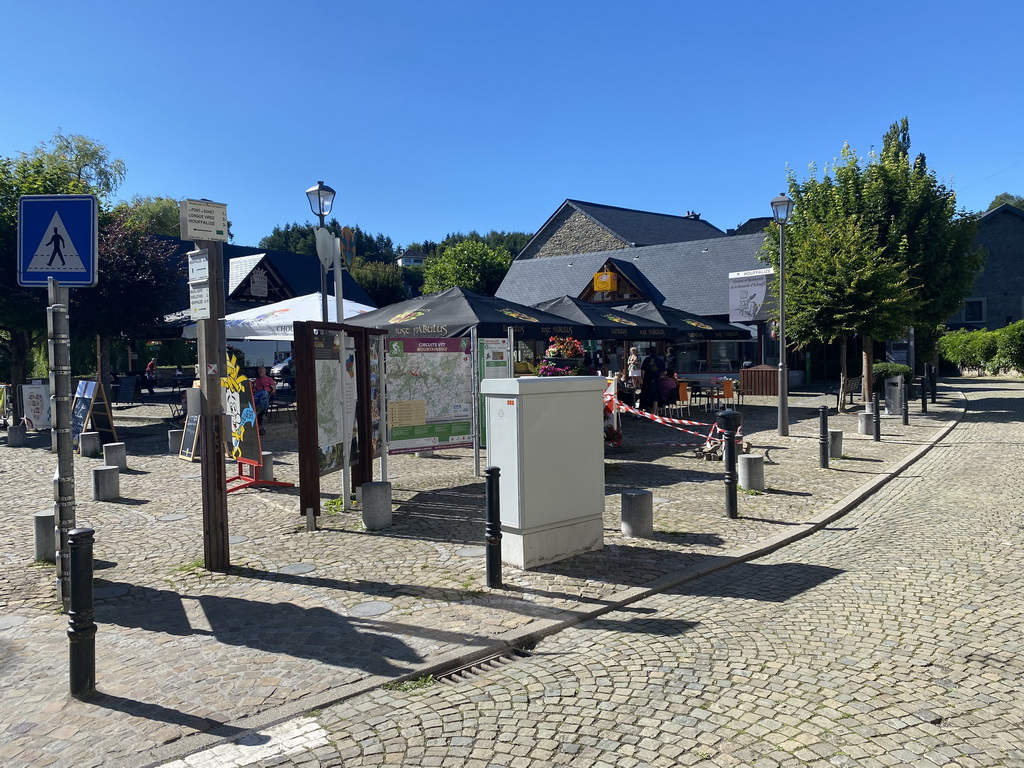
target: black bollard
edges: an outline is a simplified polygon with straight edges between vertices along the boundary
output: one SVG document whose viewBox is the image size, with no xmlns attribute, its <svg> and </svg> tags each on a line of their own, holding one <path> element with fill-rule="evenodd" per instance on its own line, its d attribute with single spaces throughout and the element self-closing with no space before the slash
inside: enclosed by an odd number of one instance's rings
<svg viewBox="0 0 1024 768">
<path fill-rule="evenodd" d="M 723 456 L 725 467 L 724 481 L 726 492 L 726 509 L 727 517 L 735 520 L 738 516 L 738 501 L 737 494 L 738 482 L 737 461 L 735 441 L 736 432 L 742 423 L 743 415 L 733 409 L 724 409 L 716 413 L 717 424 L 723 435 Z"/>
<path fill-rule="evenodd" d="M 486 524 L 485 528 L 487 587 L 492 588 L 502 588 L 501 555 L 501 531 L 499 489 L 500 468 L 492 466 L 485 469 Z"/>
<path fill-rule="evenodd" d="M 873 395 L 873 440 L 876 442 L 880 441 L 881 431 L 880 404 L 880 395 L 876 391 Z"/>
<path fill-rule="evenodd" d="M 94 530 L 89 528 L 74 528 L 68 534 L 69 551 L 70 605 L 68 612 L 69 624 L 67 631 L 69 642 L 69 675 L 71 696 L 80 699 L 88 698 L 95 693 L 95 637 L 97 629 L 94 619 L 93 578 L 93 554 Z"/>
<path fill-rule="evenodd" d="M 823 405 L 819 407 L 819 468 L 829 468 L 829 447 L 828 424 L 828 407 Z"/>
<path fill-rule="evenodd" d="M 928 375 L 931 403 L 937 403 L 937 371 L 935 365 L 928 364 L 927 368 L 928 370 Z"/>
<path fill-rule="evenodd" d="M 902 389 L 901 407 L 902 425 L 909 425 L 909 393 L 906 388 Z"/>
<path fill-rule="evenodd" d="M 926 376 L 921 376 L 921 413 L 928 413 L 927 402 L 927 384 L 928 380 Z"/>
</svg>

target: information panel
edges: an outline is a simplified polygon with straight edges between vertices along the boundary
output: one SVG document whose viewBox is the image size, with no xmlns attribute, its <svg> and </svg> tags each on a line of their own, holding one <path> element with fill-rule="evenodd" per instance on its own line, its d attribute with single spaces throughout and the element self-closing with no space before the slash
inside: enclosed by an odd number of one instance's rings
<svg viewBox="0 0 1024 768">
<path fill-rule="evenodd" d="M 386 366 L 388 425 L 388 453 L 394 454 L 454 448 L 473 447 L 472 418 L 474 372 L 471 365 L 470 338 L 464 337 L 455 339 L 391 338 L 387 340 Z"/>
</svg>

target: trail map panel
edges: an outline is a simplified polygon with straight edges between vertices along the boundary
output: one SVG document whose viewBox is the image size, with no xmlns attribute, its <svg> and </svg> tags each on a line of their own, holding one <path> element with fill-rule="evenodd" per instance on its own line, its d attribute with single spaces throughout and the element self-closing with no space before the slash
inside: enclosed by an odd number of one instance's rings
<svg viewBox="0 0 1024 768">
<path fill-rule="evenodd" d="M 386 372 L 388 412 L 393 412 L 388 425 L 388 447 L 391 454 L 452 448 L 473 447 L 472 423 L 473 381 L 469 338 L 445 339 L 429 339 L 389 338 L 387 342 Z"/>
</svg>

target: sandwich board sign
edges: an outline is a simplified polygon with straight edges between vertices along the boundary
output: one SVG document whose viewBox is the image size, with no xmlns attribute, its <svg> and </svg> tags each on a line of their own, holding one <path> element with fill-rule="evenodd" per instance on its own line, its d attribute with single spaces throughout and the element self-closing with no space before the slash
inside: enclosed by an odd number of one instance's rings
<svg viewBox="0 0 1024 768">
<path fill-rule="evenodd" d="M 50 277 L 66 287 L 94 287 L 98 280 L 98 201 L 94 195 L 36 195 L 20 197 L 18 205 L 18 285 L 25 287 L 46 287 Z"/>
</svg>

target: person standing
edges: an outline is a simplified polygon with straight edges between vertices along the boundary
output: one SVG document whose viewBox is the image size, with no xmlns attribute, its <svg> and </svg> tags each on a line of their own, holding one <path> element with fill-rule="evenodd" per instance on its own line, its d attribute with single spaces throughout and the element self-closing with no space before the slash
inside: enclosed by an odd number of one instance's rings
<svg viewBox="0 0 1024 768">
<path fill-rule="evenodd" d="M 654 347 L 649 347 L 646 356 L 640 366 L 642 379 L 639 402 L 641 409 L 652 413 L 656 412 L 659 389 L 659 382 L 662 372 L 665 368 L 664 360 L 658 356 Z"/>
<path fill-rule="evenodd" d="M 640 367 L 640 359 L 637 347 L 631 347 L 629 351 L 629 355 L 627 359 L 627 373 L 635 390 L 639 390 L 642 384 L 642 379 Z"/>
<path fill-rule="evenodd" d="M 150 394 L 154 394 L 154 389 L 156 377 L 156 362 L 155 358 L 151 358 L 145 369 L 144 380 L 147 388 Z"/>
<path fill-rule="evenodd" d="M 257 370 L 257 377 L 252 380 L 253 398 L 259 432 L 260 436 L 265 434 L 264 417 L 269 407 L 272 396 L 276 390 L 276 382 L 268 375 L 264 366 L 260 366 Z"/>
</svg>

